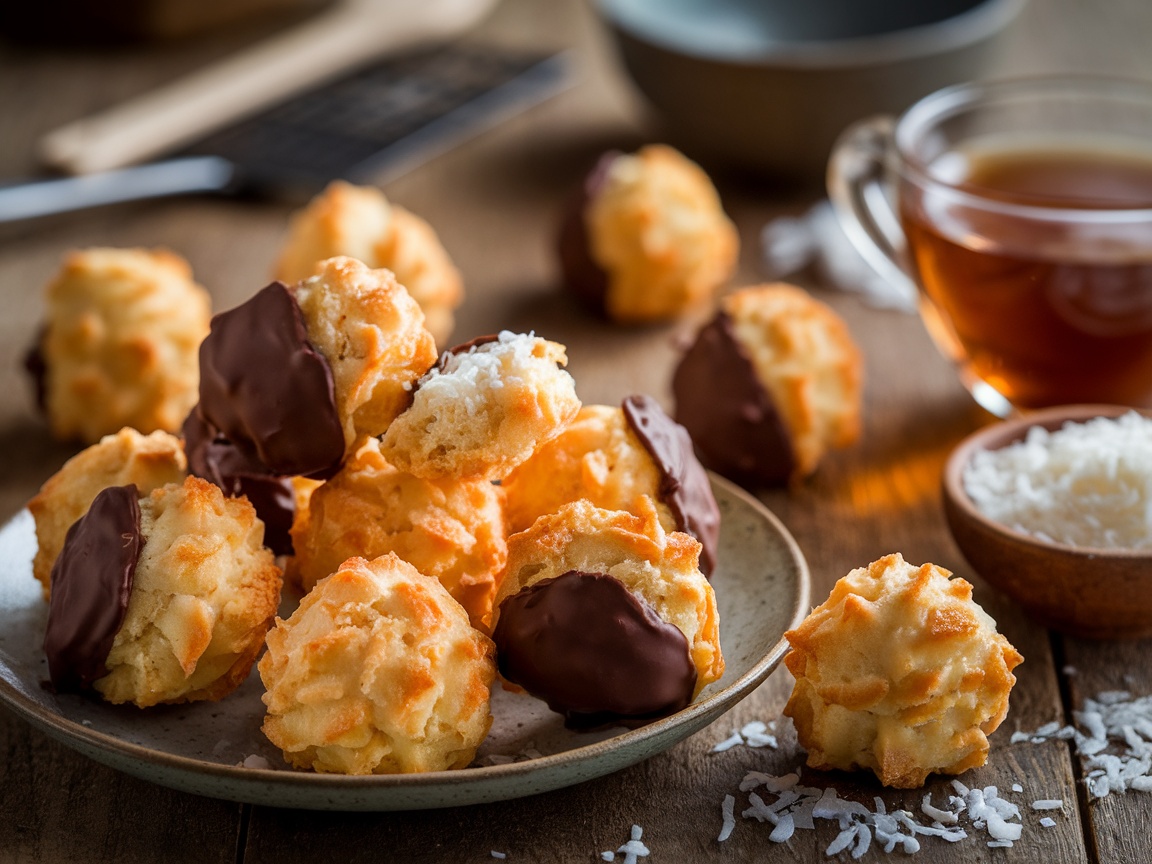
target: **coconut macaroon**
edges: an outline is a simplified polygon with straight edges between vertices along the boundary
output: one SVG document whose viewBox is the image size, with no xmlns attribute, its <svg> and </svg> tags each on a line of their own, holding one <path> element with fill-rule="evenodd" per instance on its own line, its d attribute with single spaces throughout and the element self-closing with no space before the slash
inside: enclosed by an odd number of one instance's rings
<svg viewBox="0 0 1152 864">
<path fill-rule="evenodd" d="M 379 189 L 335 181 L 292 218 L 288 236 L 276 265 L 275 278 L 290 284 L 314 276 L 318 262 L 338 256 L 352 257 L 372 268 L 388 268 L 424 311 L 426 326 L 440 345 L 445 343 L 454 326 L 454 310 L 463 300 L 462 280 L 433 228 L 424 220 L 401 207 L 390 203 Z"/>
<path fill-rule="evenodd" d="M 436 362 L 435 341 L 424 326 L 423 312 L 402 285 L 388 269 L 371 269 L 353 258 L 335 257 L 319 264 L 315 276 L 298 283 L 291 289 L 306 321 L 309 341 L 325 356 L 333 372 L 337 403 L 349 456 L 360 437 L 380 435 L 408 404 L 413 383 Z"/>
<path fill-rule="evenodd" d="M 774 485 L 811 475 L 828 449 L 848 446 L 859 436 L 862 390 L 862 357 L 845 323 L 832 309 L 796 286 L 777 283 L 745 288 L 723 297 L 718 315 L 702 329 L 678 365 L 673 378 L 677 420 L 687 427 L 706 465 L 744 484 Z"/>
<path fill-rule="evenodd" d="M 159 430 L 145 436 L 133 429 L 125 428 L 82 451 L 64 464 L 59 471 L 46 481 L 28 506 L 36 525 L 37 549 L 33 562 L 33 573 L 42 586 L 45 599 L 49 598 L 51 570 L 64 544 L 67 531 L 87 510 L 98 493 L 107 487 L 134 484 L 142 496 L 166 484 L 182 482 L 187 472 L 185 456 L 179 438 Z"/>
<path fill-rule="evenodd" d="M 612 320 L 623 322 L 647 322 L 673 318 L 708 301 L 731 275 L 737 260 L 739 240 L 736 228 L 724 213 L 716 189 L 701 168 L 670 147 L 652 144 L 633 154 L 607 153 L 585 181 L 582 197 L 570 211 L 561 230 L 560 251 L 564 286 Z"/>
<path fill-rule="evenodd" d="M 330 773 L 373 774 L 425 772 L 467 767 L 490 728 L 489 687 L 495 676 L 492 642 L 469 625 L 467 614 L 438 581 L 424 575 L 392 553 L 371 561 L 353 557 L 315 586 L 287 621 L 278 621 L 267 637 L 268 650 L 257 666 L 266 688 L 264 732 L 292 766 Z"/>
<path fill-rule="evenodd" d="M 102 492 L 70 532 L 53 572 L 53 588 L 45 644 L 52 680 L 58 689 L 96 690 L 106 701 L 147 707 L 158 704 L 221 699 L 243 682 L 262 646 L 280 599 L 281 575 L 271 552 L 262 546 L 263 525 L 246 499 L 226 498 L 215 485 L 191 476 L 180 485 L 163 486 L 140 500 L 134 486 L 111 487 Z"/>
<path fill-rule="evenodd" d="M 568 363 L 564 346 L 529 334 L 502 332 L 498 336 L 484 337 L 446 351 L 436 366 L 417 382 L 411 406 L 394 421 L 382 438 L 381 453 L 397 469 L 428 479 L 452 477 L 479 480 L 501 480 L 540 446 L 555 437 L 572 421 L 581 407 L 571 376 L 561 368 Z"/>
<path fill-rule="evenodd" d="M 296 556 L 289 562 L 289 574 L 307 591 L 349 557 L 375 558 L 392 551 L 423 574 L 437 578 L 466 610 L 474 626 L 483 627 L 490 614 L 497 578 L 506 562 L 505 525 L 501 488 L 485 480 L 425 480 L 395 469 L 381 456 L 377 439 L 368 439 L 336 476 L 313 491 L 304 513 L 291 532 Z"/>
<path fill-rule="evenodd" d="M 242 305 L 216 316 L 201 349 L 200 415 L 206 440 L 219 438 L 247 453 L 276 476 L 331 477 L 364 437 L 381 434 L 410 401 L 413 384 L 436 362 L 435 348 L 418 306 L 388 269 L 371 270 L 352 258 L 334 258 L 321 263 L 316 275 L 293 286 L 273 282 Z"/>
<path fill-rule="evenodd" d="M 642 513 L 654 502 L 662 527 L 667 531 L 684 531 L 702 542 L 701 569 L 707 577 L 714 568 L 719 536 L 719 513 L 706 472 L 696 459 L 688 433 L 669 418 L 652 398 L 634 395 L 626 398 L 620 407 L 584 405 L 571 425 L 540 448 L 501 482 L 506 495 L 509 532 L 526 531 L 540 516 L 558 511 L 563 504 L 582 499 L 604 509 Z"/>
<path fill-rule="evenodd" d="M 808 750 L 808 766 L 820 769 L 871 769 L 884 785 L 900 788 L 919 788 L 931 772 L 957 774 L 985 763 L 989 748 L 987 738 L 1007 716 L 1014 667 L 1024 659 L 996 629 L 994 620 L 973 602 L 971 584 L 930 563 L 916 568 L 895 553 L 849 573 L 836 583 L 827 601 L 813 611 L 798 628 L 785 634 L 793 649 L 784 660 L 797 681 L 784 712 L 794 720 L 800 744 Z"/>
<path fill-rule="evenodd" d="M 547 702 L 572 727 L 645 722 L 680 710 L 724 672 L 714 591 L 698 568 L 699 543 L 684 533 L 664 531 L 651 499 L 640 515 L 600 509 L 583 500 L 567 504 L 509 539 L 509 561 L 496 601 L 492 627 L 501 676 Z"/>
<path fill-rule="evenodd" d="M 165 250 L 93 248 L 71 252 L 45 290 L 46 308 L 43 331 L 27 362 L 37 379 L 38 395 L 54 437 L 91 443 L 128 425 L 145 433 L 157 430 L 176 431 L 197 398 L 197 348 L 208 331 L 211 304 L 207 292 L 193 280 L 189 264 L 181 257 Z"/>
</svg>

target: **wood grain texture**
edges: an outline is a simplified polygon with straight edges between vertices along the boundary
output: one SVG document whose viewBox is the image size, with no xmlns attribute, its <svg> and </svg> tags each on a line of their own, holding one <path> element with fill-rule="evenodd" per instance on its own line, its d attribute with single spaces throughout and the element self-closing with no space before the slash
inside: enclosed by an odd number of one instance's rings
<svg viewBox="0 0 1152 864">
<path fill-rule="evenodd" d="M 0 861 L 10 864 L 107 861 L 122 864 L 154 864 L 158 862 L 234 862 L 242 827 L 240 805 L 204 798 L 166 789 L 101 766 L 48 738 L 5 709 L 0 709 Z"/>
<path fill-rule="evenodd" d="M 804 764 L 789 722 L 779 718 L 792 681 L 783 669 L 713 726 L 647 762 L 606 778 L 524 800 L 418 813 L 342 814 L 247 808 L 165 790 L 105 769 L 51 741 L 5 711 L 0 717 L 0 861 L 345 861 L 491 861 L 494 850 L 517 862 L 593 861 L 627 841 L 632 824 L 642 825 L 652 861 L 822 861 L 836 829 L 799 832 L 784 848 L 768 841 L 771 826 L 740 819 L 730 840 L 718 844 L 722 799 L 730 793 L 746 808 L 738 783 L 748 770 L 784 773 Z M 1150 856 L 1141 832 L 1152 814 L 1152 796 L 1132 793 L 1091 803 L 1082 800 L 1078 763 L 1066 744 L 1009 744 L 1010 734 L 1069 717 L 1060 686 L 1066 662 L 1078 669 L 1065 688 L 1073 706 L 1107 688 L 1152 693 L 1147 643 L 1107 644 L 1055 641 L 973 573 L 948 536 L 940 508 L 939 477 L 947 453 L 965 434 L 989 420 L 967 396 L 914 317 L 871 309 L 852 296 L 829 293 L 809 279 L 805 283 L 844 317 L 864 351 L 867 381 L 864 433 L 855 447 L 830 456 L 807 483 L 761 496 L 795 535 L 813 570 L 813 602 L 820 602 L 838 577 L 891 551 L 946 567 L 975 585 L 975 595 L 1025 657 L 1007 721 L 993 736 L 990 764 L 963 777 L 968 785 L 994 785 L 1018 802 L 1060 797 L 1068 805 L 1052 830 L 1025 808 L 1024 840 L 1012 849 L 989 849 L 983 834 L 952 845 L 926 838 L 917 860 L 932 862 L 1143 862 Z M 562 207 L 593 160 L 606 147 L 630 149 L 658 135 L 634 93 L 623 83 L 609 48 L 584 4 L 506 0 L 479 36 L 505 44 L 581 48 L 579 86 L 389 185 L 388 196 L 430 220 L 464 273 L 468 294 L 455 335 L 461 340 L 502 328 L 533 330 L 567 344 L 578 391 L 585 402 L 614 403 L 632 391 L 650 392 L 670 407 L 669 380 L 679 341 L 692 332 L 699 319 L 665 327 L 622 329 L 603 324 L 558 293 L 553 242 Z M 220 310 L 232 306 L 266 283 L 290 210 L 276 203 L 196 199 L 127 206 L 4 229 L 0 245 L 0 519 L 13 514 L 75 449 L 49 442 L 17 366 L 41 315 L 39 292 L 68 248 L 87 245 L 170 246 L 187 256 Z M 241 32 L 228 39 L 119 53 L 6 50 L 0 57 L 0 102 L 7 120 L 0 142 L 0 175 L 27 173 L 33 140 L 49 128 L 176 76 L 253 38 Z M 1092 70 L 1152 76 L 1152 6 L 1141 0 L 1113 0 L 1104 9 L 1086 0 L 1033 0 L 1012 34 L 1000 66 L 1006 72 Z M 820 190 L 782 190 L 718 173 L 722 196 L 744 240 L 737 284 L 760 282 L 758 238 L 761 227 L 774 216 L 801 213 Z M 917 814 L 925 791 L 938 802 L 950 789 L 947 779 L 932 778 L 923 792 L 893 793 L 864 776 L 804 771 L 805 781 L 871 804 L 873 796 Z M 733 729 L 753 720 L 777 721 L 780 748 L 712 751 Z"/>
</svg>

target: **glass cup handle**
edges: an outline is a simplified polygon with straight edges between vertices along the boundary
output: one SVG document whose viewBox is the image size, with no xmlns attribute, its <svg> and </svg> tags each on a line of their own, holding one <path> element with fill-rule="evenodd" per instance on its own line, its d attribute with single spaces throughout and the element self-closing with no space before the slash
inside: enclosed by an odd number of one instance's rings
<svg viewBox="0 0 1152 864">
<path fill-rule="evenodd" d="M 896 285 L 910 297 L 917 297 L 917 290 L 905 264 L 907 242 L 889 197 L 887 178 L 895 151 L 893 133 L 896 120 L 885 114 L 858 121 L 841 134 L 834 147 L 827 174 L 827 189 L 840 225 L 856 249 L 878 275 Z"/>
</svg>

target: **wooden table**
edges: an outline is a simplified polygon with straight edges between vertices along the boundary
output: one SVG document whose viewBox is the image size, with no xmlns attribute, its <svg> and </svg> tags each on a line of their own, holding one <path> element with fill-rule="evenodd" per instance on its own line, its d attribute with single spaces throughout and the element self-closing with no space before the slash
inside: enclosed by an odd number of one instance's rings
<svg viewBox="0 0 1152 864">
<path fill-rule="evenodd" d="M 351 814 L 278 810 L 202 798 L 148 784 L 90 762 L 0 710 L 0 861 L 97 861 L 489 861 L 494 849 L 513 861 L 595 861 L 627 840 L 632 824 L 640 825 L 652 861 L 821 860 L 836 831 L 827 824 L 797 834 L 786 848 L 768 842 L 771 826 L 740 819 L 730 840 L 718 844 L 723 797 L 735 794 L 748 769 L 782 774 L 803 763 L 788 721 L 779 722 L 780 749 L 709 751 L 736 726 L 778 718 L 792 682 L 781 669 L 729 715 L 662 755 L 612 776 L 532 798 L 472 807 L 409 813 Z M 968 785 L 1024 786 L 1019 802 L 1058 797 L 1067 803 L 1052 829 L 1038 827 L 1037 814 L 1025 813 L 1024 839 L 1012 849 L 988 849 L 984 834 L 953 844 L 924 839 L 920 859 L 934 861 L 1147 862 L 1152 854 L 1145 827 L 1152 818 L 1152 795 L 1131 793 L 1089 803 L 1067 744 L 1009 744 L 1011 732 L 1067 719 L 1084 698 L 1114 687 L 1152 693 L 1149 643 L 1088 643 L 1049 634 L 981 582 L 954 547 L 942 518 L 938 484 L 945 456 L 963 436 L 989 420 L 968 398 L 914 316 L 868 308 L 855 298 L 811 286 L 846 318 L 866 357 L 867 387 L 862 441 L 830 457 L 809 482 L 761 496 L 793 533 L 812 567 L 814 603 L 847 571 L 896 550 L 913 562 L 933 561 L 976 583 L 976 597 L 1026 658 L 987 766 L 964 775 Z M 581 82 L 574 89 L 387 186 L 388 196 L 430 219 L 466 276 L 468 296 L 455 334 L 462 339 L 503 327 L 536 331 L 567 344 L 583 401 L 612 403 L 637 390 L 668 400 L 676 328 L 618 330 L 591 319 L 557 293 L 552 237 L 559 206 L 596 155 L 608 146 L 629 148 L 655 137 L 584 4 L 508 0 L 476 37 L 516 44 L 580 47 Z M 59 218 L 0 232 L 0 519 L 13 515 L 74 450 L 51 442 L 34 410 L 17 362 L 41 314 L 40 290 L 68 248 L 93 245 L 167 245 L 186 255 L 222 310 L 264 285 L 291 208 L 277 204 L 189 198 Z M 153 86 L 255 37 L 246 31 L 210 41 L 125 51 L 0 49 L 0 177 L 30 172 L 35 137 L 55 126 Z M 1152 5 L 1142 0 L 1034 0 L 1014 30 L 999 72 L 1088 70 L 1152 77 Z M 722 196 L 744 239 L 738 283 L 758 282 L 757 232 L 771 217 L 804 210 L 820 190 L 782 191 L 718 175 Z M 918 812 L 922 794 L 884 791 L 866 776 L 805 773 L 806 782 Z M 938 802 L 948 781 L 934 778 L 926 788 Z"/>
</svg>

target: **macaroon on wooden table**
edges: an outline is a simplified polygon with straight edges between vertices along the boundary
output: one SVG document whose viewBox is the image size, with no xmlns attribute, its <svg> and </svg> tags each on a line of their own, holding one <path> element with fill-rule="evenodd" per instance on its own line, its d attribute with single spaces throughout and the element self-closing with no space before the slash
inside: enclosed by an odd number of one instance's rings
<svg viewBox="0 0 1152 864">
<path fill-rule="evenodd" d="M 576 785 L 505 801 L 409 811 L 349 812 L 243 804 L 153 784 L 104 766 L 46 735 L 6 708 L 0 714 L 0 862 L 210 862 L 409 861 L 413 862 L 822 861 L 841 829 L 826 819 L 778 844 L 770 839 L 775 825 L 741 815 L 755 804 L 740 784 L 750 771 L 782 777 L 805 762 L 790 721 L 780 715 L 793 683 L 782 666 L 748 697 L 692 736 L 645 761 Z M 950 538 L 941 504 L 941 469 L 957 442 L 992 419 L 974 404 L 915 316 L 876 309 L 807 277 L 798 280 L 843 316 L 864 353 L 866 383 L 861 439 L 851 448 L 828 455 L 813 476 L 789 489 L 759 490 L 758 496 L 793 535 L 812 572 L 812 606 L 822 601 L 838 577 L 894 551 L 917 564 L 931 561 L 972 582 L 979 602 L 1023 656 L 1006 721 L 992 736 L 988 763 L 958 778 L 969 788 L 995 787 L 1021 809 L 1022 834 L 1012 847 L 988 847 L 992 837 L 962 816 L 963 840 L 920 835 L 917 860 L 936 862 L 1144 862 L 1151 857 L 1152 793 L 1132 791 L 1095 798 L 1086 791 L 1079 758 L 1067 741 L 1013 741 L 1013 734 L 1072 723 L 1074 711 L 1107 690 L 1152 695 L 1151 642 L 1072 640 L 1046 630 L 976 574 Z M 587 403 L 615 404 L 633 392 L 647 392 L 671 409 L 671 374 L 682 344 L 707 314 L 669 326 L 624 328 L 590 317 L 560 291 L 554 239 L 563 207 L 601 151 L 657 141 L 661 135 L 623 75 L 589 3 L 507 0 L 467 39 L 530 49 L 575 49 L 576 86 L 385 185 L 388 197 L 430 221 L 463 273 L 467 297 L 458 314 L 454 342 L 502 329 L 531 330 L 566 345 L 579 396 Z M 41 290 L 68 249 L 89 246 L 167 246 L 187 257 L 219 310 L 230 308 L 266 284 L 293 207 L 284 203 L 202 197 L 131 204 L 1 227 L 0 253 L 0 522 L 12 519 L 76 448 L 51 441 L 20 364 L 42 314 Z M 140 93 L 235 50 L 262 34 L 239 28 L 209 39 L 119 50 L 0 46 L 0 177 L 33 174 L 35 142 L 49 130 Z M 1084 71 L 1152 78 L 1152 6 L 1142 0 L 1036 0 L 1014 25 L 995 74 Z M 736 286 L 760 282 L 758 232 L 772 217 L 800 214 L 824 194 L 820 188 L 784 189 L 715 170 L 712 174 L 743 241 Z M 906 810 L 925 826 L 924 795 L 938 807 L 957 791 L 948 777 L 931 776 L 923 790 L 883 789 L 870 774 L 802 770 L 800 783 L 862 803 L 870 812 Z M 731 796 L 735 825 L 722 841 L 725 796 Z M 874 839 L 861 861 L 885 859 L 882 842 Z M 1052 810 L 1033 810 L 1035 801 L 1060 801 Z"/>
</svg>

